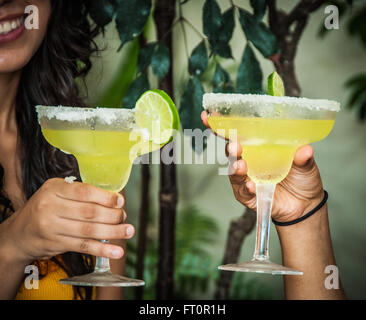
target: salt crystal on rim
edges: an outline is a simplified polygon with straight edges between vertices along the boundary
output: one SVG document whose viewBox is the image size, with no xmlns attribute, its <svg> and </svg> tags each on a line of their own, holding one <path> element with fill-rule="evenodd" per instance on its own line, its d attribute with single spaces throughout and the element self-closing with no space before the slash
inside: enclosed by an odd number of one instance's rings
<svg viewBox="0 0 366 320">
<path fill-rule="evenodd" d="M 230 106 L 235 105 L 242 104 L 255 106 L 262 105 L 265 109 L 265 105 L 272 104 L 276 104 L 287 105 L 296 108 L 303 108 L 320 110 L 326 110 L 338 112 L 340 111 L 340 103 L 335 101 L 322 99 L 314 99 L 302 98 L 283 96 L 284 97 L 276 96 L 253 94 L 234 94 L 212 93 L 206 93 L 203 97 L 203 108 L 206 109 L 217 107 L 222 107 L 224 106 L 230 108 Z"/>
<path fill-rule="evenodd" d="M 134 122 L 135 114 L 134 109 L 116 108 L 84 108 L 76 107 L 54 106 L 45 106 L 37 105 L 36 109 L 39 119 L 43 118 L 60 120 L 61 121 L 77 122 L 82 121 L 86 121 L 95 118 L 108 125 L 110 125 L 116 120 L 125 122 L 127 124 L 131 123 L 130 127 L 132 127 Z"/>
</svg>

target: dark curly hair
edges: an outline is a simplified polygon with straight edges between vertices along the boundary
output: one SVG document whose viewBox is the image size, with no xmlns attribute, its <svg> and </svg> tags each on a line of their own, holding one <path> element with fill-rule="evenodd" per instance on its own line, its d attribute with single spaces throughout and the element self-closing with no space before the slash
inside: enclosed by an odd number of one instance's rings
<svg viewBox="0 0 366 320">
<path fill-rule="evenodd" d="M 16 120 L 18 129 L 19 147 L 21 159 L 22 179 L 23 190 L 27 200 L 39 189 L 46 180 L 56 177 L 79 176 L 76 160 L 71 156 L 66 155 L 48 144 L 43 137 L 36 117 L 35 105 L 66 105 L 83 106 L 75 79 L 79 78 L 83 79 L 91 68 L 90 56 L 98 51 L 94 38 L 101 30 L 96 26 L 92 25 L 88 17 L 88 0 L 71 1 L 67 0 L 52 0 L 52 10 L 47 32 L 41 46 L 28 64 L 23 68 L 16 99 Z M 91 256 L 70 252 L 62 254 L 62 263 L 53 257 L 53 260 L 70 276 L 78 275 L 93 271 L 93 261 Z M 0 222 L 7 218 L 14 210 L 10 201 L 4 191 L 4 169 L 0 166 Z M 84 299 L 90 299 L 92 295 L 92 287 L 74 287 L 74 296 Z"/>
</svg>

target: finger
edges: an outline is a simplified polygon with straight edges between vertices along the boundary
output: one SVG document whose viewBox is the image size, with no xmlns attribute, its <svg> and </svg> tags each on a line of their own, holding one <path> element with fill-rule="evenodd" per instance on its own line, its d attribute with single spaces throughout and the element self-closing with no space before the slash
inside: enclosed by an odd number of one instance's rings
<svg viewBox="0 0 366 320">
<path fill-rule="evenodd" d="M 127 239 L 132 238 L 135 232 L 135 230 L 133 226 L 129 224 L 121 224 L 117 225 L 103 224 L 90 222 L 72 221 L 64 219 L 60 219 L 58 227 L 59 232 L 57 233 L 60 235 L 78 238 L 94 239 L 99 240 Z"/>
<path fill-rule="evenodd" d="M 242 148 L 240 144 L 240 143 L 232 141 L 233 142 L 228 142 L 226 146 L 226 155 L 229 156 L 237 158 L 241 158 L 242 152 Z"/>
<path fill-rule="evenodd" d="M 75 182 L 71 184 L 64 182 L 61 186 L 59 191 L 57 195 L 62 198 L 82 202 L 86 202 L 95 203 L 106 207 L 115 208 L 122 208 L 125 202 L 124 198 L 121 194 L 103 190 L 92 185 L 84 183 Z"/>
<path fill-rule="evenodd" d="M 236 175 L 245 176 L 247 175 L 247 167 L 246 162 L 242 159 L 240 159 L 236 161 L 233 166 L 235 171 L 235 173 Z"/>
<path fill-rule="evenodd" d="M 252 194 L 256 194 L 256 186 L 254 182 L 250 180 L 246 182 L 246 188 L 248 192 Z"/>
<path fill-rule="evenodd" d="M 247 174 L 247 168 L 246 164 L 244 160 L 237 160 L 233 165 L 235 171 L 234 174 L 230 175 L 229 176 L 230 181 L 233 186 L 240 186 L 246 183 L 247 179 L 248 179 Z"/>
<path fill-rule="evenodd" d="M 62 218 L 67 219 L 78 221 L 88 221 L 96 223 L 108 224 L 112 224 L 114 225 L 124 223 L 126 214 L 123 209 L 114 209 L 95 204 L 74 201 L 70 201 L 66 200 L 67 204 L 63 206 L 60 210 L 60 212 L 56 212 L 57 215 Z"/>
<path fill-rule="evenodd" d="M 208 121 L 208 115 L 206 111 L 204 111 L 206 110 L 202 111 L 201 115 L 201 119 L 203 123 L 206 126 L 204 127 L 210 128 Z"/>
<path fill-rule="evenodd" d="M 87 239 L 73 238 L 62 236 L 60 240 L 67 249 L 69 251 L 73 252 L 77 252 L 85 254 L 89 254 L 95 256 L 108 258 L 113 259 L 120 259 L 124 254 L 124 249 L 116 245 L 105 243 L 95 240 L 91 239 Z"/>
<path fill-rule="evenodd" d="M 300 167 L 304 167 L 313 156 L 314 152 L 313 148 L 309 145 L 307 145 L 299 148 L 296 152 L 294 158 L 294 164 Z"/>
</svg>

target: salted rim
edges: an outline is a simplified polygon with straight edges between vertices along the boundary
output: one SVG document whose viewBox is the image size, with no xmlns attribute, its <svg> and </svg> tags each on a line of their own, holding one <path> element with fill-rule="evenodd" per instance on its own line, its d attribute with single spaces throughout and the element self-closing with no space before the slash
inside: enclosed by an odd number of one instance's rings
<svg viewBox="0 0 366 320">
<path fill-rule="evenodd" d="M 37 105 L 36 110 L 38 115 L 38 119 L 45 118 L 49 120 L 54 119 L 62 121 L 76 122 L 85 121 L 96 117 L 102 121 L 103 123 L 110 124 L 117 120 L 126 122 L 126 124 L 131 121 L 131 128 L 134 124 L 135 112 L 133 109 L 119 108 L 100 108 L 102 107 L 92 108 L 71 107 L 63 106 L 49 106 Z"/>
<path fill-rule="evenodd" d="M 256 105 L 261 104 L 264 108 L 266 104 L 286 104 L 292 107 L 306 108 L 311 109 L 318 110 L 320 109 L 338 112 L 340 111 L 340 103 L 336 101 L 323 99 L 313 99 L 293 97 L 283 96 L 284 97 L 266 95 L 254 94 L 234 94 L 212 93 L 206 93 L 203 97 L 203 108 L 207 109 L 212 107 L 221 106 L 224 102 L 226 107 L 231 104 L 235 103 L 235 105 L 242 103 L 251 103 Z"/>
</svg>

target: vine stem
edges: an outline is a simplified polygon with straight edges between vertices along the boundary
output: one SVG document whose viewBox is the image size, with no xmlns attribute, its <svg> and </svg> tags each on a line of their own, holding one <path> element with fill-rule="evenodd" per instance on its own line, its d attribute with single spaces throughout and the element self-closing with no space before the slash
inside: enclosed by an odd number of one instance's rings
<svg viewBox="0 0 366 320">
<path fill-rule="evenodd" d="M 182 22 L 187 24 L 201 39 L 205 40 L 207 37 L 202 34 L 191 22 L 184 17 L 181 17 Z"/>
<path fill-rule="evenodd" d="M 182 32 L 184 40 L 184 45 L 187 58 L 188 60 L 189 58 L 189 54 L 188 47 L 187 36 L 186 31 L 184 25 L 184 23 L 181 23 Z"/>
<path fill-rule="evenodd" d="M 236 5 L 235 5 L 233 0 L 229 0 L 230 3 L 232 7 L 236 7 Z"/>
</svg>

